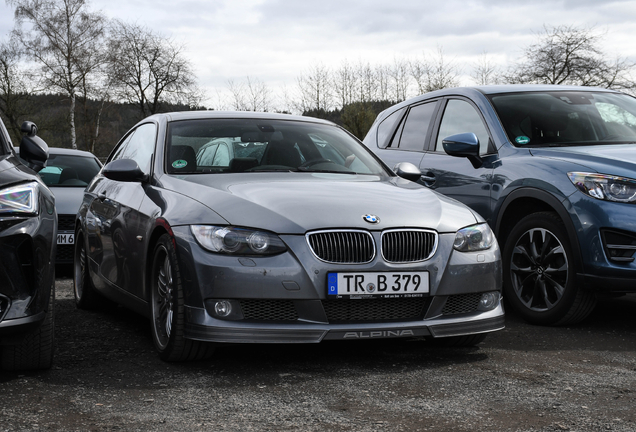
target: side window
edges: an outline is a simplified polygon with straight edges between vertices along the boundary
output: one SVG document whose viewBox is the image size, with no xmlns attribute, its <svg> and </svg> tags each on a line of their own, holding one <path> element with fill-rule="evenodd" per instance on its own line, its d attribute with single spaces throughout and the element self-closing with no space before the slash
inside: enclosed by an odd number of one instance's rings
<svg viewBox="0 0 636 432">
<path fill-rule="evenodd" d="M 426 137 L 435 111 L 436 101 L 415 106 L 410 109 L 402 131 L 399 143 L 399 149 L 404 150 L 423 151 Z"/>
<path fill-rule="evenodd" d="M 383 120 L 378 126 L 377 131 L 377 145 L 381 148 L 385 148 L 388 144 L 391 135 L 395 129 L 397 122 L 401 119 L 404 109 L 401 109 L 396 111 Z"/>
<path fill-rule="evenodd" d="M 480 115 L 474 107 L 466 101 L 453 99 L 448 101 L 439 129 L 435 150 L 440 152 L 444 152 L 442 144 L 442 140 L 447 137 L 455 134 L 472 132 L 476 134 L 479 140 L 480 146 L 480 153 L 484 154 L 488 152 L 489 135 L 488 131 Z"/>
<path fill-rule="evenodd" d="M 128 135 L 124 141 L 117 147 L 111 157 L 109 157 L 108 162 L 122 158 L 122 155 L 127 146 L 135 132 L 133 131 L 132 133 Z"/>
<path fill-rule="evenodd" d="M 121 155 L 116 154 L 114 158 L 125 158 L 135 160 L 144 173 L 149 173 L 151 165 L 152 157 L 154 152 L 156 137 L 156 126 L 152 123 L 147 123 L 138 127 L 121 153 Z"/>
</svg>

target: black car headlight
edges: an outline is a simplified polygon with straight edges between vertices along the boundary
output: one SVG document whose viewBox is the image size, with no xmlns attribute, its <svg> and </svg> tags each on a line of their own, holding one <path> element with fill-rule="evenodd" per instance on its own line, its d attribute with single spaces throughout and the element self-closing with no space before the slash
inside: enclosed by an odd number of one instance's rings
<svg viewBox="0 0 636 432">
<path fill-rule="evenodd" d="M 594 198 L 602 200 L 618 202 L 632 203 L 636 203 L 636 180 L 628 178 L 616 176 L 595 173 L 575 172 L 569 172 L 568 176 L 574 185 L 582 192 Z"/>
<path fill-rule="evenodd" d="M 3 189 L 0 190 L 0 214 L 27 214 L 34 215 L 38 213 L 38 194 L 39 190 L 37 181 Z"/>
<path fill-rule="evenodd" d="M 481 223 L 463 228 L 457 231 L 453 247 L 457 250 L 463 252 L 469 252 L 489 249 L 494 244 L 495 238 L 494 234 L 487 223 Z"/>
<path fill-rule="evenodd" d="M 240 255 L 274 255 L 285 251 L 286 247 L 282 240 L 276 235 L 265 231 L 225 226 L 225 227 L 205 225 L 190 225 L 191 231 L 198 242 L 203 248 L 213 252 Z"/>
</svg>

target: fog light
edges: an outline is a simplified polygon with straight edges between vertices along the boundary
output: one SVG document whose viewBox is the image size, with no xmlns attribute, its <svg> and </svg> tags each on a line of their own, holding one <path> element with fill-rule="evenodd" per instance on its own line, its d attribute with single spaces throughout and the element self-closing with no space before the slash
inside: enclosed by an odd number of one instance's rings
<svg viewBox="0 0 636 432">
<path fill-rule="evenodd" d="M 499 303 L 500 297 L 500 292 L 488 292 L 482 294 L 478 307 L 478 310 L 483 311 L 489 311 L 495 309 Z"/>
<path fill-rule="evenodd" d="M 217 316 L 222 317 L 228 317 L 232 312 L 232 306 L 230 302 L 226 300 L 219 300 L 221 301 L 216 301 L 214 305 L 214 310 Z"/>
</svg>

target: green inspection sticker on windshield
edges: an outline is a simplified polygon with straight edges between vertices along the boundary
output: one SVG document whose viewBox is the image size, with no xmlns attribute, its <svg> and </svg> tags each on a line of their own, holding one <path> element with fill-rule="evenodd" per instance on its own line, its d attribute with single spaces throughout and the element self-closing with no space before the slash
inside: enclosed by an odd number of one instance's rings
<svg viewBox="0 0 636 432">
<path fill-rule="evenodd" d="M 515 138 L 516 143 L 521 144 L 527 144 L 530 142 L 530 138 L 526 136 L 519 136 Z"/>
<path fill-rule="evenodd" d="M 176 160 L 172 163 L 172 167 L 178 169 L 183 168 L 187 166 L 187 161 L 183 160 Z"/>
</svg>

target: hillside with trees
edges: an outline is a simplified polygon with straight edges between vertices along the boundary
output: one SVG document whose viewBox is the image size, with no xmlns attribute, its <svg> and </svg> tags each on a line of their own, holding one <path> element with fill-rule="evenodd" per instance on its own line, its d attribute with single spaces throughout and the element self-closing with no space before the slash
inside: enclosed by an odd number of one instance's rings
<svg viewBox="0 0 636 432">
<path fill-rule="evenodd" d="M 495 64 L 484 52 L 476 64 L 464 65 L 445 55 L 441 46 L 429 54 L 413 58 L 397 58 L 383 64 L 360 60 L 354 63 L 345 60 L 338 67 L 330 68 L 318 63 L 299 73 L 294 88 L 276 92 L 256 76 L 228 80 L 224 96 L 213 102 L 211 107 L 202 106 L 206 97 L 199 85 L 183 46 L 171 39 L 139 24 L 107 19 L 102 13 L 91 10 L 88 0 L 5 0 L 15 8 L 15 27 L 9 39 L 0 42 L 0 113 L 15 143 L 20 141 L 20 124 L 27 119 L 37 123 L 41 135 L 51 146 L 76 148 L 90 151 L 105 158 L 119 139 L 130 127 L 146 116 L 161 112 L 205 109 L 294 113 L 328 119 L 344 127 L 362 140 L 378 113 L 390 106 L 414 96 L 435 90 L 465 84 L 466 76 L 470 74 L 470 85 L 521 83 L 590 85 L 635 92 L 634 64 L 624 58 L 611 56 L 602 49 L 603 35 L 590 27 L 561 26 L 544 28 L 516 62 L 505 67 Z"/>
</svg>

